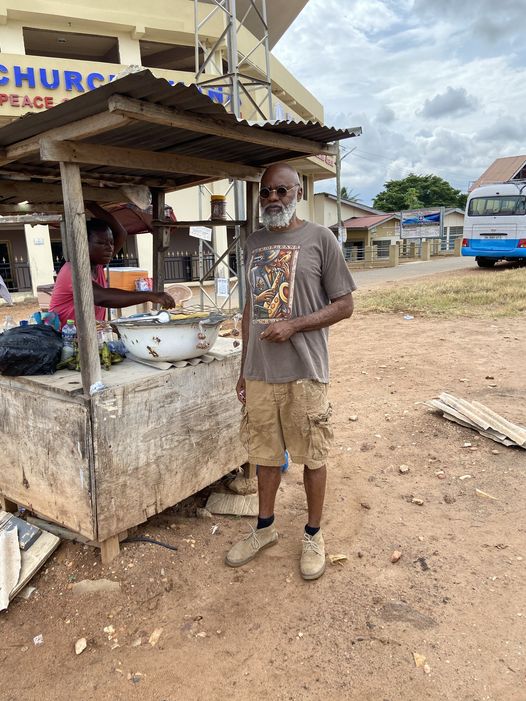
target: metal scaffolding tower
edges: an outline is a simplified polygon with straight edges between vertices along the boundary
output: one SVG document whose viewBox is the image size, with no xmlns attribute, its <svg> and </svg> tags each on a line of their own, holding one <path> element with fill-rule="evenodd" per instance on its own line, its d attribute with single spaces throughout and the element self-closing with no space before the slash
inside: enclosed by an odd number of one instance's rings
<svg viewBox="0 0 526 701">
<path fill-rule="evenodd" d="M 195 78 L 197 87 L 213 90 L 216 98 L 237 117 L 252 121 L 264 121 L 273 119 L 270 68 L 269 29 L 267 19 L 266 0 L 194 0 L 195 38 Z M 238 289 L 239 305 L 243 307 L 245 295 L 243 261 L 240 225 L 235 225 L 235 239 L 223 254 L 215 260 L 214 269 L 224 261 L 230 274 L 237 275 L 237 283 L 222 306 L 229 302 L 233 292 Z M 234 219 L 238 221 L 245 219 L 242 181 L 232 181 L 225 195 L 233 189 L 235 210 Z M 203 255 L 205 246 L 212 250 L 205 242 L 200 241 L 200 265 L 201 305 L 206 294 L 203 287 Z M 205 192 L 211 194 L 207 186 L 200 186 L 199 203 L 199 213 L 201 218 Z M 236 253 L 237 271 L 233 270 L 229 263 L 229 252 L 234 249 Z M 263 51 L 263 62 L 257 65 L 252 58 Z M 209 39 L 217 34 L 218 21 L 223 28 L 217 39 Z M 210 11 L 200 18 L 204 6 L 209 6 Z M 250 22 L 250 30 L 245 31 L 247 22 Z M 245 108 L 241 114 L 241 100 Z M 237 40 L 242 32 L 242 42 Z M 241 42 L 244 52 L 238 47 Z"/>
</svg>

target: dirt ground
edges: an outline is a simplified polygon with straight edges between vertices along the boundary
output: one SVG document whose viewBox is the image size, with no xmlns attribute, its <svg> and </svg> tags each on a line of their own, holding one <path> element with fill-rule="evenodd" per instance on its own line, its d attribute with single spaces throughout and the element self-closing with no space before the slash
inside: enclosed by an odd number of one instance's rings
<svg viewBox="0 0 526 701">
<path fill-rule="evenodd" d="M 3 701 L 52 701 L 83 700 L 199 701 L 204 699 L 407 701 L 524 701 L 526 697 L 526 523 L 526 451 L 501 446 L 428 410 L 422 403 L 442 391 L 483 402 L 515 422 L 525 424 L 526 376 L 524 372 L 525 320 L 404 320 L 402 315 L 360 315 L 358 294 L 355 318 L 331 330 L 332 397 L 336 438 L 331 458 L 324 530 L 328 554 L 346 554 L 348 560 L 329 566 L 321 580 L 307 583 L 299 577 L 298 562 L 305 515 L 301 468 L 294 464 L 283 478 L 276 515 L 281 541 L 245 567 L 233 571 L 223 564 L 224 551 L 249 528 L 245 519 L 222 517 L 204 520 L 193 517 L 193 506 L 165 511 L 137 531 L 177 546 L 177 553 L 149 544 L 126 544 L 113 564 L 103 568 L 94 549 L 65 542 L 31 583 L 38 589 L 28 601 L 18 598 L 0 618 L 0 696 Z M 121 593 L 77 596 L 72 592 L 72 582 L 104 577 L 121 582 Z M 87 648 L 77 657 L 73 646 L 78 638 L 87 638 Z M 427 667 L 416 667 L 413 652 L 425 656 Z M 163 629 L 154 646 L 148 639 L 155 629 Z M 397 564 L 390 561 L 394 549 L 403 553 Z M 42 633 L 45 644 L 34 646 L 33 637 Z M 478 497 L 476 487 L 496 498 Z M 406 475 L 399 472 L 400 464 L 410 466 Z"/>
</svg>

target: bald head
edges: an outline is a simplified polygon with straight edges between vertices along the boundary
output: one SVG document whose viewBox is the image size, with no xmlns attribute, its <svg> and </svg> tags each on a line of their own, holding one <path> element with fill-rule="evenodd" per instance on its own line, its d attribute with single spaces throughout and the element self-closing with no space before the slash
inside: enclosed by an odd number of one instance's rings
<svg viewBox="0 0 526 701">
<path fill-rule="evenodd" d="M 300 184 L 300 179 L 298 173 L 293 167 L 286 163 L 280 163 L 269 166 L 264 172 L 262 178 L 262 184 L 266 184 L 268 179 L 284 177 L 292 181 L 288 184 Z"/>
</svg>

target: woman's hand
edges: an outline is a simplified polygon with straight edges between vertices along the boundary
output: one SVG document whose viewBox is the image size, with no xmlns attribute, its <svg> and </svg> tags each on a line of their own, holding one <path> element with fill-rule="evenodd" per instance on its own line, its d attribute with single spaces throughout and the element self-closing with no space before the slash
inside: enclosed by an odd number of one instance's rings
<svg viewBox="0 0 526 701">
<path fill-rule="evenodd" d="M 152 303 L 161 305 L 162 308 L 166 309 L 175 308 L 176 304 L 172 296 L 165 292 L 150 292 L 150 300 Z"/>
</svg>

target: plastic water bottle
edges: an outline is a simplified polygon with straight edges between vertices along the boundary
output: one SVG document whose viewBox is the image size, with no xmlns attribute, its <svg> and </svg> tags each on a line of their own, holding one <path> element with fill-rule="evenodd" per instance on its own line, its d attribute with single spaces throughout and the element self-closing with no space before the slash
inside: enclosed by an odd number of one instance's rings
<svg viewBox="0 0 526 701">
<path fill-rule="evenodd" d="M 2 329 L 2 333 L 16 327 L 16 323 L 11 315 L 6 315 Z"/>
<path fill-rule="evenodd" d="M 62 331 L 63 348 L 62 353 L 62 360 L 66 360 L 75 354 L 75 347 L 77 340 L 77 330 L 73 320 L 67 320 L 66 324 L 63 326 Z"/>
</svg>

